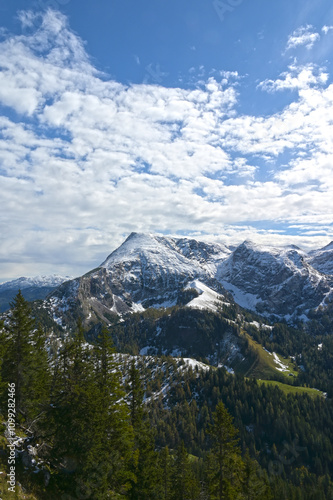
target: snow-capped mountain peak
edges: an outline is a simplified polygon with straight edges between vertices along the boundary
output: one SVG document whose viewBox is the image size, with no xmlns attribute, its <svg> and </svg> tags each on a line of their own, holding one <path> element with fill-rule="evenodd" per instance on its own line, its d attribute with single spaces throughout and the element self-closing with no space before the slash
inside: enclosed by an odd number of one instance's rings
<svg viewBox="0 0 333 500">
<path fill-rule="evenodd" d="M 52 275 L 42 275 L 31 277 L 22 277 L 9 281 L 4 282 L 0 284 L 0 312 L 2 312 L 9 308 L 12 300 L 20 289 L 24 297 L 28 300 L 44 299 L 47 295 L 64 282 L 72 278 L 68 276 L 62 276 L 55 274 Z"/>
<path fill-rule="evenodd" d="M 215 308 L 218 295 L 222 297 L 222 301 L 229 302 L 226 289 L 240 305 L 264 315 L 274 315 L 280 318 L 291 319 L 306 315 L 309 310 L 325 305 L 333 296 L 333 277 L 319 269 L 319 259 L 324 259 L 326 267 L 332 262 L 333 250 L 330 245 L 310 255 L 294 245 L 279 247 L 260 245 L 252 241 L 245 241 L 236 247 L 208 243 L 188 238 L 178 238 L 139 233 L 131 233 L 121 246 L 110 254 L 100 267 L 82 277 L 60 286 L 53 295 L 53 307 L 57 309 L 55 315 L 59 318 L 64 314 L 71 314 L 71 309 L 79 306 L 85 315 L 93 321 L 99 318 L 107 318 L 110 313 L 121 314 L 138 311 L 150 307 L 164 307 L 191 302 L 190 307 L 198 307 Z M 197 291 L 187 291 L 194 287 Z"/>
<path fill-rule="evenodd" d="M 333 275 L 333 241 L 327 245 L 319 250 L 315 250 L 309 253 L 308 261 L 310 265 L 322 273 L 328 275 Z"/>
<path fill-rule="evenodd" d="M 65 281 L 72 279 L 72 277 L 68 276 L 62 276 L 55 274 L 51 275 L 39 275 L 32 277 L 22 277 L 12 280 L 0 283 L 0 291 L 13 289 L 17 290 L 21 289 L 22 290 L 32 287 L 49 287 L 54 288 L 58 286 Z"/>
</svg>

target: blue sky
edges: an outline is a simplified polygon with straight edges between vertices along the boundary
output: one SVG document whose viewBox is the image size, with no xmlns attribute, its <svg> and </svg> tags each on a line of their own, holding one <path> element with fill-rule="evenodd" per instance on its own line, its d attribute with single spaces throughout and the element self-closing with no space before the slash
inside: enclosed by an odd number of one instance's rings
<svg viewBox="0 0 333 500">
<path fill-rule="evenodd" d="M 132 231 L 191 236 L 232 245 L 251 238 L 264 244 L 281 245 L 293 243 L 307 249 L 323 246 L 333 240 L 333 86 L 332 82 L 333 8 L 331 0 L 307 1 L 227 0 L 155 1 L 87 0 L 14 0 L 7 2 L 0 0 L 0 197 L 2 209 L 0 220 L 0 281 L 26 275 L 57 273 L 78 275 L 96 266 Z"/>
</svg>

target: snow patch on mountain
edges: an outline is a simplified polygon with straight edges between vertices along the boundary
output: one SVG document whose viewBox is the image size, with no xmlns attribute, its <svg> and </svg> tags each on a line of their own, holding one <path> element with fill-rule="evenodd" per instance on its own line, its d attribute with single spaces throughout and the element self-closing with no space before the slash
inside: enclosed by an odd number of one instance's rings
<svg viewBox="0 0 333 500">
<path fill-rule="evenodd" d="M 186 306 L 199 309 L 203 309 L 210 310 L 214 312 L 218 311 L 218 306 L 223 304 L 230 305 L 230 303 L 224 300 L 222 296 L 202 283 L 198 280 L 194 280 L 186 285 L 186 289 L 194 288 L 199 292 L 199 296 L 191 300 Z"/>
<path fill-rule="evenodd" d="M 275 352 L 271 353 L 273 354 L 274 363 L 277 365 L 276 368 L 278 371 L 285 372 L 289 371 L 287 365 L 283 364 L 280 360 L 278 356 Z"/>
<path fill-rule="evenodd" d="M 191 367 L 194 372 L 197 368 L 198 370 L 207 371 L 211 369 L 211 366 L 207 365 L 208 364 L 195 360 L 197 359 L 189 358 L 182 358 L 185 363 L 185 367 L 187 368 Z M 183 366 L 180 366 L 180 368 L 183 368 L 184 364 Z"/>
<path fill-rule="evenodd" d="M 236 286 L 226 281 L 220 280 L 225 289 L 230 292 L 235 302 L 242 307 L 251 310 L 255 310 L 257 305 L 260 301 L 259 297 L 255 295 L 250 293 L 244 292 Z"/>
</svg>

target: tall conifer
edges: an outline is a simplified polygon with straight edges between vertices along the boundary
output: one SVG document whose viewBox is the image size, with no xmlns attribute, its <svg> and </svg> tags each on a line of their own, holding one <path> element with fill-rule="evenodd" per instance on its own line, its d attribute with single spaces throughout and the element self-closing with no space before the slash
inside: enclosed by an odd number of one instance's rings
<svg viewBox="0 0 333 500">
<path fill-rule="evenodd" d="M 92 498 L 98 500 L 115 497 L 119 494 L 125 494 L 129 486 L 129 478 L 130 474 L 128 464 L 130 460 L 133 443 L 128 408 L 123 398 L 124 394 L 120 386 L 120 376 L 115 364 L 107 330 L 103 330 L 94 348 L 85 343 L 82 325 L 79 323 L 74 339 L 66 342 L 60 354 L 60 361 L 56 373 L 50 413 L 53 427 L 52 459 L 58 463 L 60 482 L 79 498 Z"/>
<path fill-rule="evenodd" d="M 121 491 L 125 493 L 130 487 L 130 481 L 134 479 L 133 473 L 130 469 L 133 447 L 133 431 L 130 419 L 129 409 L 124 398 L 125 393 L 122 387 L 121 374 L 118 367 L 118 363 L 115 359 L 115 352 L 111 337 L 106 327 L 103 327 L 94 347 L 95 377 L 95 399 L 96 403 L 95 438 L 95 447 L 96 459 L 104 469 L 105 477 L 112 492 Z"/>
<path fill-rule="evenodd" d="M 34 321 L 31 316 L 31 311 L 20 290 L 11 304 L 11 312 L 9 321 L 7 326 L 6 351 L 6 362 L 4 368 L 6 381 L 15 383 L 16 409 L 17 413 L 25 416 L 26 412 L 26 400 L 25 396 L 28 383 L 28 379 L 27 375 L 31 365 L 31 347 L 30 343 L 32 334 L 34 327 Z"/>
<path fill-rule="evenodd" d="M 188 453 L 187 452 L 183 441 L 182 440 L 176 451 L 173 468 L 172 481 L 172 500 L 190 500 L 198 498 L 199 494 L 199 485 L 197 480 L 194 475 L 190 462 Z"/>
<path fill-rule="evenodd" d="M 213 423 L 208 430 L 212 440 L 212 448 L 207 460 L 208 466 L 208 482 L 211 494 L 211 498 L 220 500 L 237 498 L 241 488 L 241 481 L 243 470 L 243 465 L 238 444 L 237 429 L 234 427 L 232 418 L 221 400 L 217 405 L 213 417 Z"/>
<path fill-rule="evenodd" d="M 38 414 L 41 410 L 42 404 L 46 402 L 48 391 L 48 382 L 49 370 L 45 345 L 45 336 L 41 328 L 35 328 L 35 321 L 32 315 L 30 307 L 20 290 L 11 304 L 11 311 L 3 335 L 5 358 L 2 368 L 2 374 L 3 380 L 9 383 L 15 383 L 15 390 L 16 408 L 18 421 L 24 421 L 29 424 Z"/>
<path fill-rule="evenodd" d="M 157 455 L 154 449 L 154 433 L 149 423 L 143 400 L 144 393 L 139 372 L 135 365 L 135 361 L 133 360 L 130 367 L 129 374 L 129 385 L 128 383 L 129 393 L 128 398 L 130 410 L 131 421 L 134 432 L 134 445 L 133 464 L 132 468 L 135 478 L 132 482 L 132 486 L 130 492 L 130 498 L 133 500 L 145 500 L 149 498 L 154 498 L 157 478 Z"/>
</svg>

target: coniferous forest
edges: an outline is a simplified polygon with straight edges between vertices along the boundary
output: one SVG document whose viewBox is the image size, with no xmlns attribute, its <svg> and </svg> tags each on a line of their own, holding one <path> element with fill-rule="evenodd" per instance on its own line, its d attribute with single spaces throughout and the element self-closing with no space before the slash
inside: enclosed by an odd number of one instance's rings
<svg viewBox="0 0 333 500">
<path fill-rule="evenodd" d="M 85 331 L 79 317 L 76 329 L 70 334 L 51 334 L 50 326 L 34 312 L 19 291 L 1 325 L 1 470 L 8 473 L 1 475 L 2 498 L 51 499 L 122 499 L 137 500 L 256 499 L 271 500 L 333 499 L 333 466 L 332 337 L 324 334 L 319 318 L 312 319 L 311 332 L 276 323 L 270 331 L 249 325 L 246 338 L 238 326 L 234 332 L 244 339 L 244 349 L 253 369 L 230 373 L 222 366 L 211 366 L 203 352 L 199 362 L 189 362 L 185 356 L 173 357 L 164 353 L 138 356 L 143 336 L 149 338 L 150 325 L 161 315 L 172 331 L 172 322 L 187 321 L 189 325 L 200 324 L 200 337 L 204 344 L 221 330 L 239 311 L 212 313 L 187 313 L 179 306 L 162 314 L 156 310 L 134 315 L 110 328 L 102 326 L 91 333 Z M 302 353 L 299 363 L 304 368 L 287 381 L 278 375 L 264 381 L 252 375 L 261 363 L 254 347 L 257 343 L 286 357 L 295 352 Z M 15 479 L 17 486 L 15 497 L 7 487 L 11 443 L 15 444 Z M 9 425 L 8 410 L 9 390 L 15 386 L 15 430 Z"/>
</svg>

